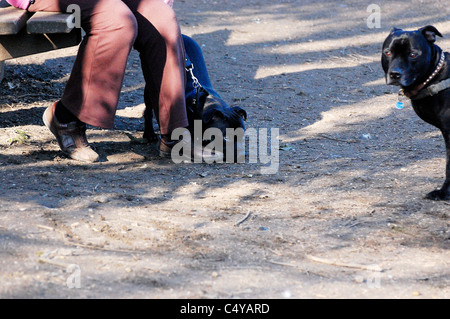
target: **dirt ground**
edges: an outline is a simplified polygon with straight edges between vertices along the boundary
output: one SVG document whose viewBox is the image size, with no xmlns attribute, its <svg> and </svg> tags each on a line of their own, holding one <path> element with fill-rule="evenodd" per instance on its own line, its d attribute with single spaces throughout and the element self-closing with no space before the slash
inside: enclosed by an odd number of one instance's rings
<svg viewBox="0 0 450 319">
<path fill-rule="evenodd" d="M 7 61 L 6 75 L 0 87 L 0 298 L 450 298 L 450 292 L 450 203 L 424 200 L 424 195 L 440 186 L 444 180 L 445 152 L 442 138 L 437 130 L 421 121 L 410 108 L 396 110 L 396 89 L 385 85 L 379 60 L 381 44 L 393 26 L 412 30 L 432 23 L 445 35 L 438 43 L 445 51 L 450 49 L 449 9 L 447 0 L 375 1 L 381 8 L 381 28 L 370 29 L 366 24 L 368 1 L 283 0 L 213 1 L 176 0 L 175 5 L 183 32 L 201 43 L 215 87 L 231 105 L 241 105 L 249 113 L 247 128 L 280 128 L 280 165 L 276 174 L 261 174 L 262 164 L 176 164 L 158 157 L 155 147 L 133 142 L 129 135 L 140 137 L 143 129 L 143 81 L 137 51 L 131 53 L 114 130 L 89 129 L 88 138 L 100 153 L 102 162 L 90 165 L 77 163 L 62 156 L 51 134 L 40 121 L 44 109 L 61 96 L 76 54 L 75 48 Z"/>
</svg>

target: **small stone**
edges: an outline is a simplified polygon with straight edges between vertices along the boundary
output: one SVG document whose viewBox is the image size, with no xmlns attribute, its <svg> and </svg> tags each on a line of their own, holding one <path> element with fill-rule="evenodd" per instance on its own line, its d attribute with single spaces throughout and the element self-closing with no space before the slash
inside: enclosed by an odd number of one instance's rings
<svg viewBox="0 0 450 319">
<path fill-rule="evenodd" d="M 107 203 L 109 200 L 110 199 L 106 196 L 98 196 L 94 198 L 94 202 L 101 203 Z"/>
</svg>

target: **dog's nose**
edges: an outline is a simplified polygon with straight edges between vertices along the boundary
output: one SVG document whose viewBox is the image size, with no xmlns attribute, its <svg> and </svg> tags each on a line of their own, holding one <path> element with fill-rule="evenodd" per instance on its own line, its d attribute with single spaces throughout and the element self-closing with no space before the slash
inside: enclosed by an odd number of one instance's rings
<svg viewBox="0 0 450 319">
<path fill-rule="evenodd" d="M 392 70 L 389 75 L 392 80 L 399 80 L 402 76 L 402 72 L 398 70 Z"/>
</svg>

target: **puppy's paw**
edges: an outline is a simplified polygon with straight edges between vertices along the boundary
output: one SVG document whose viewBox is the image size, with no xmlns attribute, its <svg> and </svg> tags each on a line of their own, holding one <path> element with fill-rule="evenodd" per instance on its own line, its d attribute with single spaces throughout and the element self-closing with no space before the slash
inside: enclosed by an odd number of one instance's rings
<svg viewBox="0 0 450 319">
<path fill-rule="evenodd" d="M 154 133 L 144 133 L 143 138 L 144 139 L 150 144 L 156 144 L 159 140 L 159 136 Z"/>
<path fill-rule="evenodd" d="M 450 200 L 450 193 L 440 190 L 436 190 L 434 191 L 429 193 L 425 198 L 430 200 L 439 201 L 446 201 Z"/>
</svg>

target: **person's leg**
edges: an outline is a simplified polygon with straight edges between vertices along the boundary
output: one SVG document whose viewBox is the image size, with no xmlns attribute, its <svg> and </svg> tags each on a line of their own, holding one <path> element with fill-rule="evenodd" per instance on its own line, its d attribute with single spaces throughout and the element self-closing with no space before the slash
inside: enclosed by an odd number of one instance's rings
<svg viewBox="0 0 450 319">
<path fill-rule="evenodd" d="M 97 158 L 91 153 L 84 158 L 74 154 L 84 154 L 76 148 L 82 148 L 88 153 L 89 149 L 84 133 L 85 129 L 73 130 L 68 130 L 61 121 L 57 121 L 54 115 L 55 109 L 62 106 L 80 121 L 79 126 L 85 123 L 95 126 L 106 128 L 112 128 L 128 56 L 135 39 L 137 31 L 137 24 L 134 15 L 122 1 L 118 0 L 38 0 L 27 9 L 32 12 L 40 11 L 61 12 L 66 12 L 68 6 L 72 4 L 79 5 L 81 12 L 81 25 L 87 33 L 81 45 L 70 77 L 60 103 L 48 109 L 44 115 L 44 121 L 56 137 L 64 153 L 75 159 L 91 161 Z M 81 133 L 84 136 L 73 136 Z M 83 143 L 76 143 L 79 139 Z"/>
<path fill-rule="evenodd" d="M 146 81 L 145 100 L 154 111 L 159 124 L 162 136 L 169 136 L 175 128 L 188 127 L 185 99 L 185 54 L 179 25 L 174 11 L 161 0 L 123 0 L 135 15 L 138 25 L 138 33 L 134 48 L 139 51 L 144 75 Z"/>
<path fill-rule="evenodd" d="M 136 36 L 136 20 L 133 14 L 121 0 L 39 0 L 30 6 L 29 11 L 55 11 L 66 12 L 68 6 L 74 4 L 80 6 L 81 14 L 81 23 L 86 35 L 81 45 L 70 77 L 61 101 L 78 119 L 87 124 L 104 128 L 112 128 L 116 109 L 125 71 L 127 59 Z"/>
</svg>

